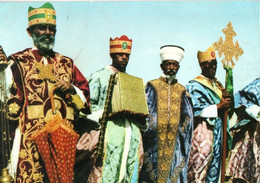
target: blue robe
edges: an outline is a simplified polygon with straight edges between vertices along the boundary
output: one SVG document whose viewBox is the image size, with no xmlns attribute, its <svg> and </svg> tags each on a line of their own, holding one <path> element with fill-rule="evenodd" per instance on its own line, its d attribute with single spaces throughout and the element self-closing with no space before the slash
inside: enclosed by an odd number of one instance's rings
<svg viewBox="0 0 260 183">
<path fill-rule="evenodd" d="M 234 135 L 233 139 L 233 147 L 230 153 L 230 157 L 226 173 L 226 175 L 232 179 L 236 179 L 241 180 L 252 183 L 260 182 L 260 124 L 259 126 L 260 118 L 260 78 L 258 78 L 252 82 L 244 88 L 236 93 L 235 98 L 235 110 L 237 117 L 236 123 L 231 129 Z"/>
<path fill-rule="evenodd" d="M 205 77 L 201 75 L 194 79 L 189 82 L 186 88 L 189 93 L 191 97 L 194 111 L 194 128 L 193 135 L 191 152 L 190 156 L 188 172 L 188 182 L 218 182 L 219 177 L 221 168 L 222 132 L 222 120 L 218 113 L 216 105 L 220 102 L 222 97 L 222 93 L 221 89 L 223 88 L 220 82 L 216 78 L 212 81 Z M 206 112 L 206 108 L 208 109 Z"/>
<path fill-rule="evenodd" d="M 147 102 L 151 118 L 150 116 L 148 129 L 143 134 L 144 156 L 144 164 L 139 178 L 140 182 L 182 182 L 187 182 L 187 171 L 189 155 L 191 144 L 191 138 L 193 127 L 193 116 L 191 104 L 186 94 L 185 87 L 175 82 L 168 84 L 166 78 L 162 78 L 148 82 L 146 88 Z"/>
</svg>

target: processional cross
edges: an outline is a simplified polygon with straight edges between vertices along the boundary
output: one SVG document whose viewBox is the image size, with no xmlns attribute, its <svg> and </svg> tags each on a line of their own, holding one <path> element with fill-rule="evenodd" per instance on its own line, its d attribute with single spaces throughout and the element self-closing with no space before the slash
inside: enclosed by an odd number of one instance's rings
<svg viewBox="0 0 260 183">
<path fill-rule="evenodd" d="M 226 28 L 225 28 L 221 31 L 226 35 L 224 43 L 222 37 L 219 38 L 219 41 L 214 43 L 213 46 L 218 52 L 219 57 L 221 57 L 223 53 L 225 57 L 223 58 L 221 62 L 222 62 L 224 67 L 226 66 L 230 68 L 231 65 L 232 69 L 234 68 L 235 64 L 234 60 L 233 62 L 233 57 L 235 57 L 238 62 L 239 57 L 244 53 L 242 48 L 239 45 L 238 41 L 236 41 L 234 45 L 233 41 L 233 37 L 237 36 L 236 35 L 236 33 L 233 29 L 232 23 L 230 22 L 229 22 Z"/>
<path fill-rule="evenodd" d="M 235 65 L 235 62 L 233 61 L 233 57 L 235 57 L 237 62 L 239 58 L 244 52 L 243 50 L 240 46 L 237 40 L 234 44 L 233 41 L 233 37 L 236 36 L 236 32 L 233 29 L 232 23 L 230 21 L 222 31 L 225 35 L 225 39 L 224 43 L 222 37 L 220 37 L 218 42 L 213 43 L 213 47 L 218 51 L 218 54 L 220 58 L 224 53 L 224 57 L 221 62 L 222 62 L 223 66 L 226 71 L 226 77 L 225 86 L 227 90 L 232 98 L 232 105 L 234 101 L 233 96 L 233 69 Z M 227 116 L 228 112 L 226 110 L 224 114 L 223 131 L 223 139 L 222 156 L 222 160 L 221 179 L 221 183 L 225 183 L 225 171 L 226 157 L 227 137 Z M 231 109 L 233 109 L 233 106 L 231 106 Z"/>
<path fill-rule="evenodd" d="M 11 140 L 9 132 L 9 122 L 7 118 L 7 107 L 6 109 L 7 96 L 6 79 L 5 70 L 8 64 L 7 58 L 3 49 L 1 45 L 0 46 L 0 130 L 1 140 L 0 144 L 1 154 L 2 155 L 0 158 L 2 165 L 2 169 L 0 175 L 0 183 L 12 183 L 15 181 L 14 180 L 9 174 L 7 166 L 10 161 L 11 144 Z"/>
</svg>

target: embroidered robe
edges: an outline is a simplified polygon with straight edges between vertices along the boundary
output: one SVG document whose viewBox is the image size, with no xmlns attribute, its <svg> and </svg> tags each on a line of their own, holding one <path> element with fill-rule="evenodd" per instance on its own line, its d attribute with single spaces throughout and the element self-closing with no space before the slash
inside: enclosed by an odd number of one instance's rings
<svg viewBox="0 0 260 183">
<path fill-rule="evenodd" d="M 12 70 L 13 80 L 11 91 L 11 95 L 8 101 L 8 114 L 11 120 L 19 120 L 19 130 L 21 135 L 19 143 L 19 157 L 17 166 L 16 183 L 29 182 L 73 182 L 73 168 L 75 160 L 75 155 L 76 143 L 78 136 L 73 130 L 74 115 L 80 111 L 86 113 L 90 113 L 90 102 L 88 82 L 74 64 L 72 59 L 55 52 L 51 52 L 47 58 L 48 64 L 44 65 L 44 58 L 38 50 L 27 49 L 9 56 L 8 60 Z M 64 93 L 55 87 L 56 78 L 69 82 L 82 91 L 86 102 L 84 104 L 78 95 L 73 95 L 69 93 Z"/>
<path fill-rule="evenodd" d="M 149 125 L 147 131 L 143 132 L 144 158 L 144 164 L 139 178 L 140 182 L 145 182 L 149 183 L 156 182 L 160 183 L 183 182 L 187 182 L 187 171 L 190 148 L 191 148 L 191 142 L 193 126 L 193 117 L 192 106 L 186 94 L 186 88 L 179 84 L 176 80 L 168 85 L 166 78 L 160 77 L 159 79 L 148 82 L 146 86 L 147 102 L 150 114 Z"/>
</svg>

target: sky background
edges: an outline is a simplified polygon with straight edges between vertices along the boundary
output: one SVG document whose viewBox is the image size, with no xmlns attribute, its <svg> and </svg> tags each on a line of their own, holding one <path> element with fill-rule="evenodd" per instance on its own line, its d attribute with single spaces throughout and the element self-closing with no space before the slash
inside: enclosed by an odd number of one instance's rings
<svg viewBox="0 0 260 183">
<path fill-rule="evenodd" d="M 57 32 L 54 50 L 73 59 L 75 63 L 82 73 L 86 76 L 111 63 L 111 59 L 109 55 L 109 39 L 126 35 L 133 40 L 132 52 L 127 69 L 127 73 L 143 78 L 144 82 L 157 78 L 161 75 L 159 50 L 161 46 L 170 44 L 173 45 L 179 45 L 185 49 L 185 56 L 180 64 L 180 68 L 177 76 L 178 80 L 181 84 L 186 85 L 188 81 L 199 75 L 201 71 L 197 60 L 197 50 L 204 51 L 221 37 L 225 40 L 225 36 L 222 30 L 231 21 L 234 29 L 237 34 L 234 38 L 234 42 L 237 40 L 244 53 L 239 59 L 233 70 L 234 78 L 234 92 L 240 90 L 259 76 L 260 66 L 260 2 L 256 1 L 141 1 L 96 1 L 80 1 L 75 2 L 65 1 L 61 2 L 59 1 L 51 2 L 56 10 L 57 20 Z M 32 47 L 33 43 L 26 31 L 28 24 L 28 6 L 39 8 L 45 1 L 31 2 L 12 2 L 0 1 L 0 44 L 7 55 Z M 224 85 L 225 81 L 225 71 L 222 66 L 221 59 L 217 56 L 218 66 L 216 76 Z"/>
</svg>

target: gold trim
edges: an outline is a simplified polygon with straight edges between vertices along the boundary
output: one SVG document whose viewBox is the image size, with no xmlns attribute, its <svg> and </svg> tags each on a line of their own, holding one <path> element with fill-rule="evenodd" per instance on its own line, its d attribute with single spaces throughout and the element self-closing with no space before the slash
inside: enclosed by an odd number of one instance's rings
<svg viewBox="0 0 260 183">
<path fill-rule="evenodd" d="M 73 120 L 74 120 L 74 109 L 71 107 L 67 107 L 66 110 L 66 119 Z"/>
<path fill-rule="evenodd" d="M 213 85 L 213 82 L 207 78 L 200 76 L 197 77 L 193 79 L 193 80 L 198 82 L 207 87 L 217 94 L 221 99 L 222 97 L 222 89 L 224 89 L 221 83 L 217 80 L 216 80 L 214 84 L 215 84 L 215 88 Z"/>
<path fill-rule="evenodd" d="M 30 105 L 26 107 L 28 108 L 27 109 L 28 119 L 33 119 L 42 118 L 46 117 L 44 115 L 43 105 Z M 70 107 L 66 107 L 66 119 L 70 120 L 74 120 L 74 109 Z"/>
<path fill-rule="evenodd" d="M 17 113 L 21 107 L 16 103 L 13 103 L 9 104 L 9 105 L 8 109 L 9 113 L 13 115 L 13 114 L 17 114 Z"/>
<path fill-rule="evenodd" d="M 32 119 L 43 118 L 44 116 L 44 111 L 43 113 L 44 109 L 43 111 L 43 105 L 31 105 L 27 106 L 27 109 L 28 119 Z"/>
<path fill-rule="evenodd" d="M 83 109 L 84 108 L 84 104 L 79 95 L 77 94 L 73 95 L 71 95 L 72 99 L 72 103 L 74 104 L 76 109 L 79 110 Z"/>
<path fill-rule="evenodd" d="M 127 43 L 127 46 L 132 46 L 132 42 L 129 41 L 110 41 L 110 46 L 119 45 L 121 45 L 125 42 Z"/>
<path fill-rule="evenodd" d="M 46 8 L 43 8 L 39 9 L 33 10 L 28 13 L 28 18 L 34 15 L 39 14 L 46 14 L 48 12 L 52 13 L 51 14 L 56 16 L 56 11 L 52 9 Z"/>
<path fill-rule="evenodd" d="M 157 92 L 157 101 L 161 101 L 157 103 L 157 110 L 158 114 L 157 119 L 158 143 L 158 182 L 166 182 L 171 167 L 172 159 L 175 148 L 176 137 L 178 130 L 180 120 L 181 106 L 182 96 L 185 91 L 184 87 L 178 83 L 172 85 L 165 82 L 159 79 L 149 82 L 154 87 Z"/>
<path fill-rule="evenodd" d="M 44 80 L 48 80 L 52 82 L 55 82 L 56 80 L 56 79 L 54 75 L 54 68 L 53 64 L 49 64 L 45 65 L 40 62 L 36 62 L 35 64 L 35 68 L 37 69 L 39 73 L 38 73 L 40 78 Z"/>
<path fill-rule="evenodd" d="M 38 19 L 34 19 L 30 21 L 29 20 L 29 24 L 28 22 L 29 26 L 31 26 L 36 24 L 40 24 L 43 23 L 56 25 L 56 20 L 54 19 L 48 20 L 50 19 L 42 18 L 36 18 Z"/>
<path fill-rule="evenodd" d="M 120 52 L 131 54 L 131 49 L 127 49 L 117 48 L 112 48 L 114 49 L 110 49 L 110 53 L 122 53 Z"/>
</svg>

